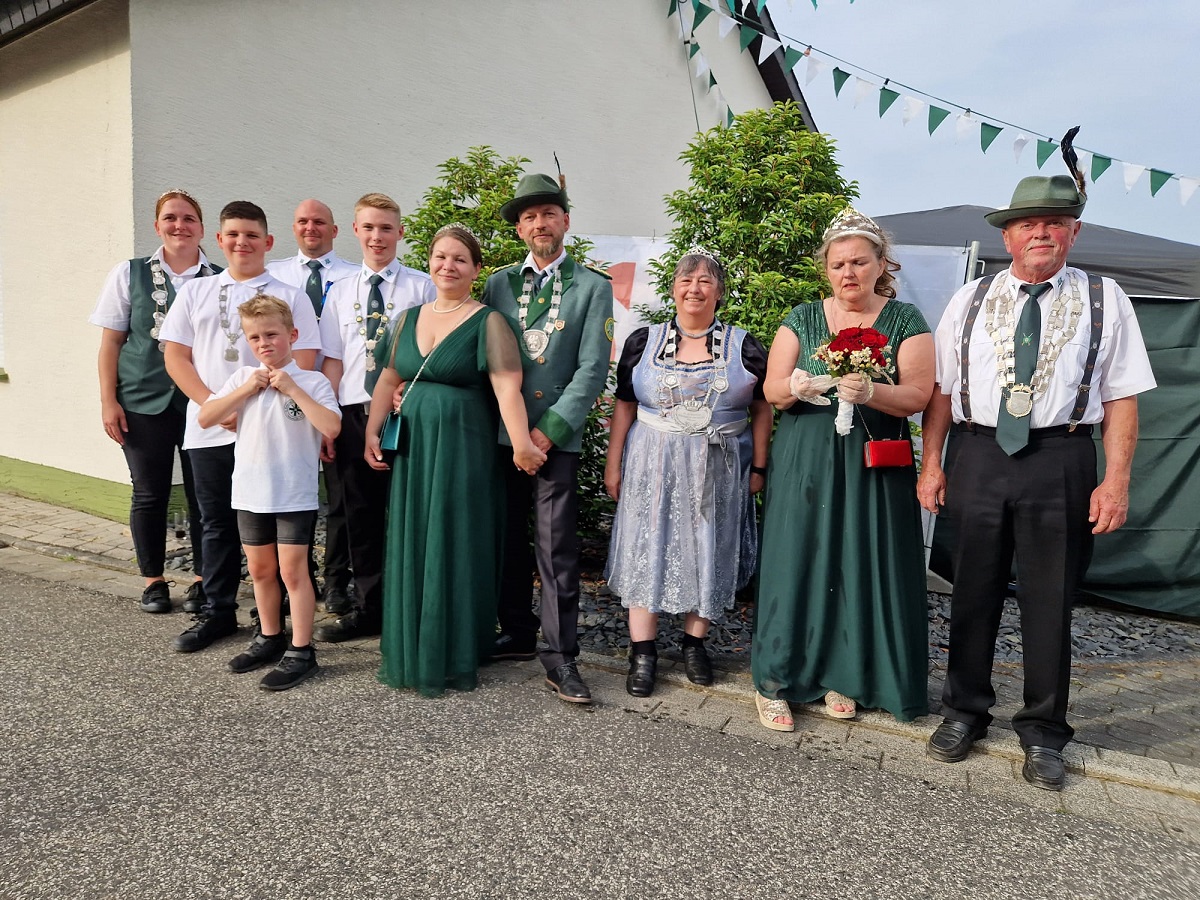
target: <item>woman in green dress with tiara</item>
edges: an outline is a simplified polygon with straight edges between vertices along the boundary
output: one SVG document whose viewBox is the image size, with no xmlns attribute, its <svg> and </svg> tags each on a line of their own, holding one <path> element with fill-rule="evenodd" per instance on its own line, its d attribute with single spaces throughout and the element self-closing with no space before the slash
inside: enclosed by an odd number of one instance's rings
<svg viewBox="0 0 1200 900">
<path fill-rule="evenodd" d="M 924 409 L 933 389 L 935 364 L 932 334 L 916 306 L 896 301 L 889 239 L 873 221 L 848 207 L 829 225 L 817 254 L 833 290 L 831 298 L 794 308 L 780 328 L 770 349 L 764 393 L 782 414 L 771 450 L 765 499 L 752 666 L 760 722 L 769 729 L 789 731 L 795 728 L 788 702 L 824 701 L 827 715 L 852 719 L 859 705 L 885 709 L 905 722 L 927 712 L 928 637 L 924 558 L 914 465 L 868 469 L 863 458 L 867 440 L 910 440 L 907 417 Z M 887 337 L 886 358 L 896 371 L 890 380 L 873 381 L 858 373 L 834 379 L 813 354 L 835 334 L 847 328 L 873 328 Z M 835 431 L 836 400 L 855 405 L 852 431 L 844 437 Z"/>
</svg>

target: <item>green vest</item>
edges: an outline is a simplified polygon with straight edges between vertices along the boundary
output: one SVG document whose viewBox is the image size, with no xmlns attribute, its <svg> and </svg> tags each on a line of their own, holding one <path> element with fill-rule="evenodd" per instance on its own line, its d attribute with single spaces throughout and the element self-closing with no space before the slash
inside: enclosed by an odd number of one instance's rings
<svg viewBox="0 0 1200 900">
<path fill-rule="evenodd" d="M 125 410 L 143 415 L 156 415 L 171 407 L 182 413 L 186 408 L 188 399 L 173 383 L 166 371 L 158 340 L 151 337 L 156 305 L 151 295 L 154 289 L 149 257 L 130 259 L 130 320 L 125 344 L 121 348 L 117 369 L 117 400 Z M 164 286 L 167 293 L 166 309 L 175 301 L 175 290 L 169 275 Z M 209 264 L 202 267 L 197 277 L 213 274 L 222 270 Z"/>
</svg>

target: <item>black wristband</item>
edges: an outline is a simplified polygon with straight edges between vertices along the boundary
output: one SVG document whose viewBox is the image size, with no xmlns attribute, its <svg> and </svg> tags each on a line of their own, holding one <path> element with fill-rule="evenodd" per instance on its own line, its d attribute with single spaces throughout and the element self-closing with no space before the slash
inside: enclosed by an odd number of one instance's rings
<svg viewBox="0 0 1200 900">
<path fill-rule="evenodd" d="M 760 475 L 764 477 L 767 475 L 767 468 L 764 466 L 757 466 L 751 465 L 749 468 L 750 473 L 753 475 Z"/>
</svg>

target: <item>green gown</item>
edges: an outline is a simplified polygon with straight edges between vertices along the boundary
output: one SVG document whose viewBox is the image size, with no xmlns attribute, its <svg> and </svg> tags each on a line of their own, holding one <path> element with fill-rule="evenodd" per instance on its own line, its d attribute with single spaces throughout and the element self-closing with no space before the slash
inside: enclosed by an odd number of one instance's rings
<svg viewBox="0 0 1200 900">
<path fill-rule="evenodd" d="M 859 405 L 850 435 L 838 436 L 833 425 L 838 403 L 836 396 L 829 407 L 799 401 L 782 414 L 771 451 L 764 507 L 752 668 L 755 686 L 765 696 L 804 703 L 819 700 L 832 689 L 868 708 L 883 708 L 904 722 L 927 713 L 928 636 L 925 564 L 914 467 L 866 469 L 862 456 L 868 428 L 875 439 L 908 438 L 908 421 Z M 821 302 L 795 307 L 783 323 L 800 339 L 799 367 L 813 374 L 828 374 L 824 365 L 811 358 L 816 348 L 830 338 Z M 902 340 L 930 330 L 915 306 L 891 300 L 882 309 L 873 327 L 889 337 L 891 362 Z"/>
<path fill-rule="evenodd" d="M 492 644 L 499 584 L 504 488 L 497 447 L 498 413 L 488 369 L 521 367 L 513 330 L 501 314 L 485 308 L 475 312 L 432 350 L 418 380 L 407 387 L 402 407 L 405 437 L 393 462 L 383 576 L 384 608 L 379 679 L 392 687 L 416 689 L 426 696 L 437 696 L 447 688 L 470 690 L 476 686 L 480 656 Z M 393 367 L 409 383 L 427 359 L 418 352 L 415 311 L 398 322 Z"/>
</svg>

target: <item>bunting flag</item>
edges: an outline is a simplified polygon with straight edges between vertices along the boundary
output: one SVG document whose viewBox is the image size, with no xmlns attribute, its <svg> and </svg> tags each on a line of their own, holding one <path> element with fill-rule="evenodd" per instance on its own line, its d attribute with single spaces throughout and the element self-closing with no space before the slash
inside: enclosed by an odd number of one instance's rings
<svg viewBox="0 0 1200 900">
<path fill-rule="evenodd" d="M 1045 136 L 1030 135 L 1010 123 L 987 120 L 967 107 L 950 104 L 948 109 L 928 101 L 938 99 L 907 87 L 904 94 L 888 86 L 892 80 L 835 57 L 822 59 L 811 45 L 799 43 L 785 35 L 764 32 L 761 17 L 768 0 L 672 0 L 670 0 L 667 3 L 667 18 L 677 20 L 680 39 L 688 46 L 688 59 L 694 61 L 695 76 L 704 80 L 703 91 L 717 99 L 727 125 L 735 119 L 706 57 L 700 51 L 695 29 L 715 11 L 718 15 L 718 35 L 724 40 L 737 28 L 740 52 L 749 53 L 756 37 L 760 41 L 754 56 L 761 67 L 781 49 L 783 72 L 793 72 L 802 59 L 807 59 L 805 86 L 831 70 L 834 92 L 839 99 L 843 88 L 853 74 L 855 81 L 854 101 L 855 108 L 877 90 L 879 119 L 899 100 L 903 100 L 902 124 L 906 125 L 928 109 L 927 127 L 930 137 L 953 112 L 956 119 L 956 139 L 962 140 L 978 128 L 980 150 L 985 154 L 1005 129 L 1018 132 L 1012 143 L 1014 161 L 1019 164 L 1024 148 L 1036 138 L 1036 166 L 1040 170 L 1060 146 L 1057 141 Z M 1120 163 L 1128 193 L 1148 170 L 1150 195 L 1155 198 L 1170 180 L 1178 181 L 1180 201 L 1185 206 L 1200 186 L 1200 178 L 1114 159 L 1112 156 L 1077 148 L 1082 155 L 1091 154 L 1090 172 L 1092 183 L 1104 175 L 1115 161 Z M 865 76 L 875 76 L 883 81 L 882 86 Z"/>
</svg>

